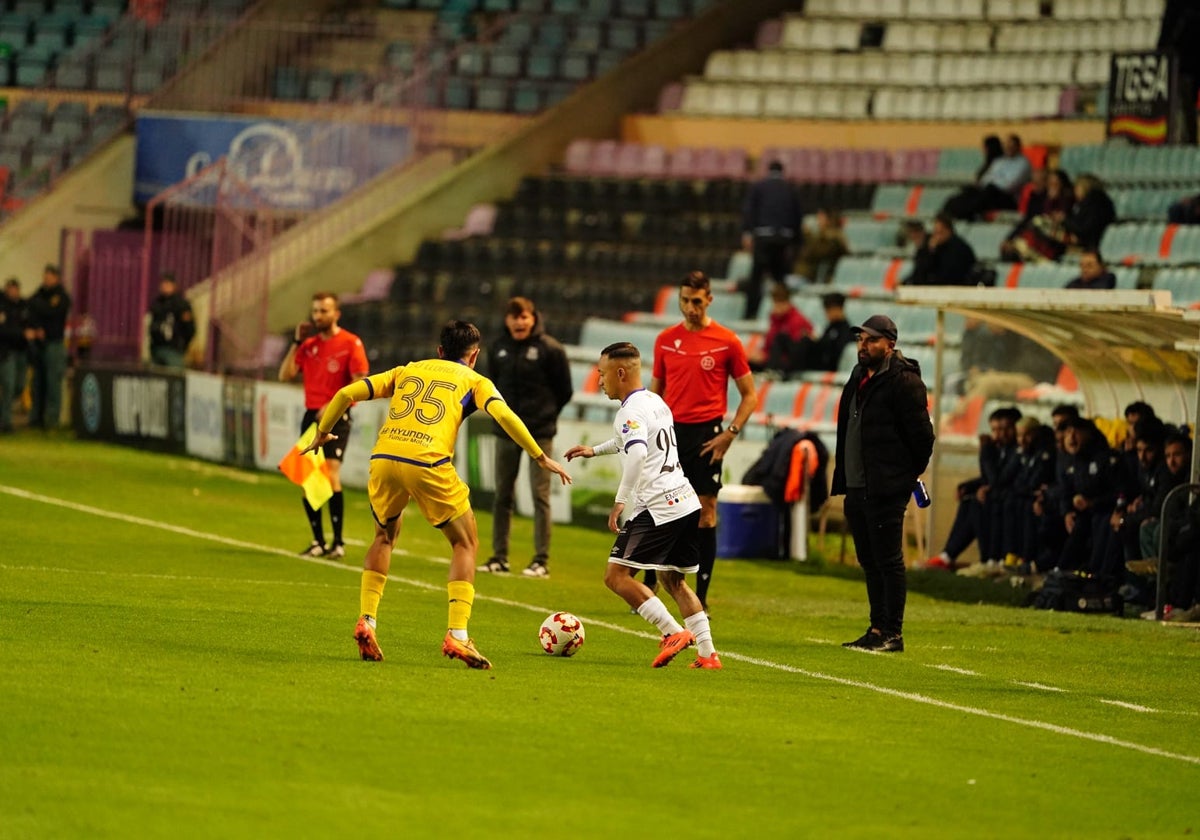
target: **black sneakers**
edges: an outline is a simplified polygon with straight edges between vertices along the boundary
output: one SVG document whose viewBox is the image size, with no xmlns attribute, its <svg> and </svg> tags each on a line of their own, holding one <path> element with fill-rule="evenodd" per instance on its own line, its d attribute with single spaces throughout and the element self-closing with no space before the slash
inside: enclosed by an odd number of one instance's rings
<svg viewBox="0 0 1200 840">
<path fill-rule="evenodd" d="M 508 574 L 510 571 L 508 563 L 504 560 L 493 557 L 486 563 L 478 566 L 478 571 L 500 574 Z"/>
<path fill-rule="evenodd" d="M 522 571 L 522 576 L 530 578 L 549 578 L 548 568 L 546 564 L 535 560 L 529 564 L 527 568 Z"/>
<path fill-rule="evenodd" d="M 298 553 L 300 557 L 318 558 L 326 556 L 327 551 L 323 544 L 314 540 L 309 546 Z"/>
<path fill-rule="evenodd" d="M 886 638 L 877 649 L 880 652 L 904 652 L 904 643 L 902 635 L 897 634 Z"/>
<path fill-rule="evenodd" d="M 843 647 L 876 652 L 903 652 L 904 648 L 903 638 L 901 634 L 887 636 L 871 628 L 859 638 L 850 642 L 843 643 Z"/>
<path fill-rule="evenodd" d="M 882 634 L 870 627 L 861 637 L 853 641 L 843 643 L 842 647 L 864 650 L 878 650 L 884 642 L 885 638 Z"/>
</svg>

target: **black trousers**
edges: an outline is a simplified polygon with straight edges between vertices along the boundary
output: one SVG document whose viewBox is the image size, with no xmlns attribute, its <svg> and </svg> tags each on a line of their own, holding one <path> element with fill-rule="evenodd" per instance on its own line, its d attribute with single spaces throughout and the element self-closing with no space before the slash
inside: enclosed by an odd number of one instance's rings
<svg viewBox="0 0 1200 840">
<path fill-rule="evenodd" d="M 887 636 L 899 635 L 902 631 L 906 598 L 906 572 L 903 556 L 903 522 L 910 492 L 889 496 L 869 496 L 864 488 L 849 488 L 844 505 L 844 513 L 854 541 L 858 561 L 865 574 L 871 625 Z"/>
<path fill-rule="evenodd" d="M 745 304 L 743 318 L 749 320 L 757 318 L 763 295 L 762 284 L 764 275 L 769 273 L 776 283 L 784 283 L 791 270 L 792 262 L 792 240 L 780 237 L 763 237 L 755 239 L 751 274 L 743 289 L 745 293 Z"/>
</svg>

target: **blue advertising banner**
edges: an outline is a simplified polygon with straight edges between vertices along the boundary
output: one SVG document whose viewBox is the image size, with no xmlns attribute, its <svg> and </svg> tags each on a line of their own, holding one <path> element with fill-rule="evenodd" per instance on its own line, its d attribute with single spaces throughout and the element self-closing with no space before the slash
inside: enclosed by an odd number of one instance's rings
<svg viewBox="0 0 1200 840">
<path fill-rule="evenodd" d="M 269 206 L 284 209 L 314 209 L 328 204 L 403 160 L 410 152 L 406 127 L 344 123 L 170 114 L 143 112 L 136 120 L 135 202 L 143 204 L 164 189 L 193 176 L 225 155 L 231 168 Z"/>
</svg>

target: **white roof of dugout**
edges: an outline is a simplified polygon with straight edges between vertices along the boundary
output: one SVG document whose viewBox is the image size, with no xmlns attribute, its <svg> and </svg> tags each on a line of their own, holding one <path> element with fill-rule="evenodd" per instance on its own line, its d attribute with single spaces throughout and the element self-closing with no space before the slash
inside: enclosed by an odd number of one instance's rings
<svg viewBox="0 0 1200 840">
<path fill-rule="evenodd" d="M 1200 361 L 1200 312 L 1173 307 L 1169 290 L 1098 291 L 961 287 L 900 287 L 897 291 L 898 303 L 936 308 L 997 325 L 1032 339 L 1063 360 L 1075 374 L 1084 400 L 1084 413 L 1094 416 L 1121 417 L 1127 403 L 1144 399 L 1167 421 L 1195 423 L 1200 411 L 1200 391 L 1197 366 Z M 939 340 L 933 382 L 942 382 L 941 337 L 943 320 L 939 313 Z"/>
</svg>

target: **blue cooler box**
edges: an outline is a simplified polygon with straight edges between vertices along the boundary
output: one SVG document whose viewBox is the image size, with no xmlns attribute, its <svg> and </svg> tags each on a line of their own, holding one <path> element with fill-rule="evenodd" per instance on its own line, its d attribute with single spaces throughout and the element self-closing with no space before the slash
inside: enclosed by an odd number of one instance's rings
<svg viewBox="0 0 1200 840">
<path fill-rule="evenodd" d="M 780 528 L 779 511 L 759 485 L 726 485 L 719 491 L 717 507 L 717 556 L 723 558 L 776 558 L 780 556 L 779 536 Z"/>
</svg>

